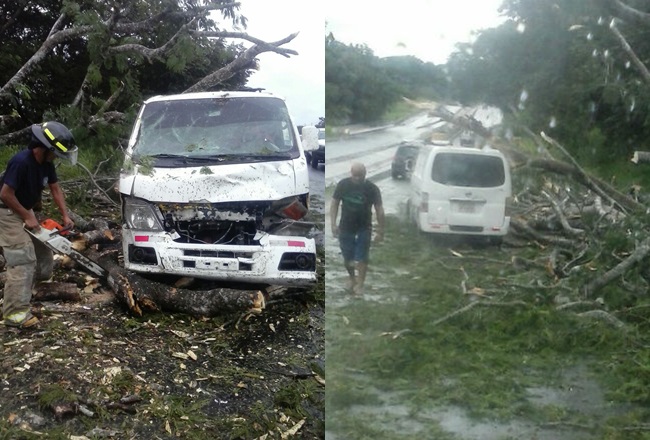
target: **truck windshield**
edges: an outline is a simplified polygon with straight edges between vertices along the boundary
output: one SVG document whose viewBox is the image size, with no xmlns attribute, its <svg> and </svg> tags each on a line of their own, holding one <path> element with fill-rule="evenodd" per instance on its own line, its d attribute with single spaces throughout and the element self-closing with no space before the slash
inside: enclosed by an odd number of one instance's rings
<svg viewBox="0 0 650 440">
<path fill-rule="evenodd" d="M 215 158 L 224 157 L 238 162 L 237 155 L 243 159 L 268 155 L 271 161 L 277 158 L 293 158 L 300 157 L 291 121 L 284 101 L 278 98 L 261 96 L 256 97 L 193 99 L 148 102 L 141 113 L 139 129 L 133 151 L 134 157 L 148 156 L 159 157 L 181 156 L 187 158 L 211 157 Z"/>
<path fill-rule="evenodd" d="M 432 180 L 439 183 L 447 185 L 466 187 L 489 188 L 502 186 L 505 182 L 505 166 L 503 161 L 500 157 L 485 155 L 453 153 L 437 153 L 432 168 Z"/>
</svg>

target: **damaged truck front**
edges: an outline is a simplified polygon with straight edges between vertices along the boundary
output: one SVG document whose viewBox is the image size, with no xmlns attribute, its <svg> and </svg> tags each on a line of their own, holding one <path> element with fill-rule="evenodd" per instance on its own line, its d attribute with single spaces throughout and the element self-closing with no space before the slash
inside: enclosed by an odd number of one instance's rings
<svg viewBox="0 0 650 440">
<path fill-rule="evenodd" d="M 156 97 L 145 101 L 135 122 L 120 180 L 122 202 L 124 266 L 136 272 L 167 274 L 200 278 L 265 284 L 306 285 L 316 281 L 316 248 L 314 239 L 307 237 L 303 219 L 308 212 L 309 192 L 308 167 L 296 128 L 291 120 L 284 100 L 271 94 L 256 92 L 207 92 Z"/>
</svg>

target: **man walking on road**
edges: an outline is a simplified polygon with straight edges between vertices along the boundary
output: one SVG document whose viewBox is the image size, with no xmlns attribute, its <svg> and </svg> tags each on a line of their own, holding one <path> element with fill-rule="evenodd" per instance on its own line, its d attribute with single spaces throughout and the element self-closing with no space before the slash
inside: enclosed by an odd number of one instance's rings
<svg viewBox="0 0 650 440">
<path fill-rule="evenodd" d="M 366 167 L 360 163 L 353 163 L 351 167 L 351 176 L 343 179 L 336 186 L 331 206 L 330 213 L 331 226 L 333 235 L 338 238 L 346 269 L 349 275 L 348 290 L 356 294 L 362 294 L 367 272 L 369 259 L 369 252 L 372 235 L 372 209 L 374 205 L 378 226 L 375 238 L 375 244 L 383 240 L 385 219 L 380 189 L 375 184 L 365 179 L 366 175 Z M 339 208 L 341 204 L 341 220 L 337 226 L 337 220 Z"/>
<path fill-rule="evenodd" d="M 40 226 L 32 208 L 40 201 L 42 192 L 45 186 L 49 186 L 52 198 L 60 211 L 64 227 L 72 227 L 73 223 L 68 214 L 63 192 L 59 184 L 53 161 L 57 156 L 76 163 L 77 147 L 70 131 L 62 123 L 52 122 L 31 125 L 32 139 L 27 149 L 20 151 L 9 160 L 6 170 L 0 180 L 0 242 L 6 262 L 7 278 L 4 288 L 3 317 L 5 325 L 23 329 L 32 328 L 39 323 L 38 318 L 32 315 L 30 305 L 33 283 L 49 279 L 52 275 L 53 265 L 53 252 L 37 240 L 33 240 L 24 228 L 38 230 Z"/>
</svg>

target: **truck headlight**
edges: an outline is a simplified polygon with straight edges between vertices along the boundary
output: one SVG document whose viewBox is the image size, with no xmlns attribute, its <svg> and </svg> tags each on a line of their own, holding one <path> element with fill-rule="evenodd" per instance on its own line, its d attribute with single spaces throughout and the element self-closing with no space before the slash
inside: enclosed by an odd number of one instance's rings
<svg viewBox="0 0 650 440">
<path fill-rule="evenodd" d="M 160 214 L 154 206 L 147 201 L 130 197 L 126 197 L 124 202 L 123 213 L 123 218 L 129 228 L 141 230 L 163 230 Z"/>
</svg>

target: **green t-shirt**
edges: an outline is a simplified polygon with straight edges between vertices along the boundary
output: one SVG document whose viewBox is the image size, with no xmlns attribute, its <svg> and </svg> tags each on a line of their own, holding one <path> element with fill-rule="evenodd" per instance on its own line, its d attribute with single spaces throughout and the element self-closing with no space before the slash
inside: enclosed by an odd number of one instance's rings
<svg viewBox="0 0 650 440">
<path fill-rule="evenodd" d="M 372 220 L 372 206 L 376 204 L 380 206 L 382 202 L 380 190 L 375 184 L 367 180 L 360 182 L 356 182 L 349 177 L 342 180 L 337 184 L 333 197 L 335 199 L 341 200 L 341 220 L 339 226 L 340 230 L 346 232 L 358 232 L 358 231 L 371 228 Z"/>
</svg>

